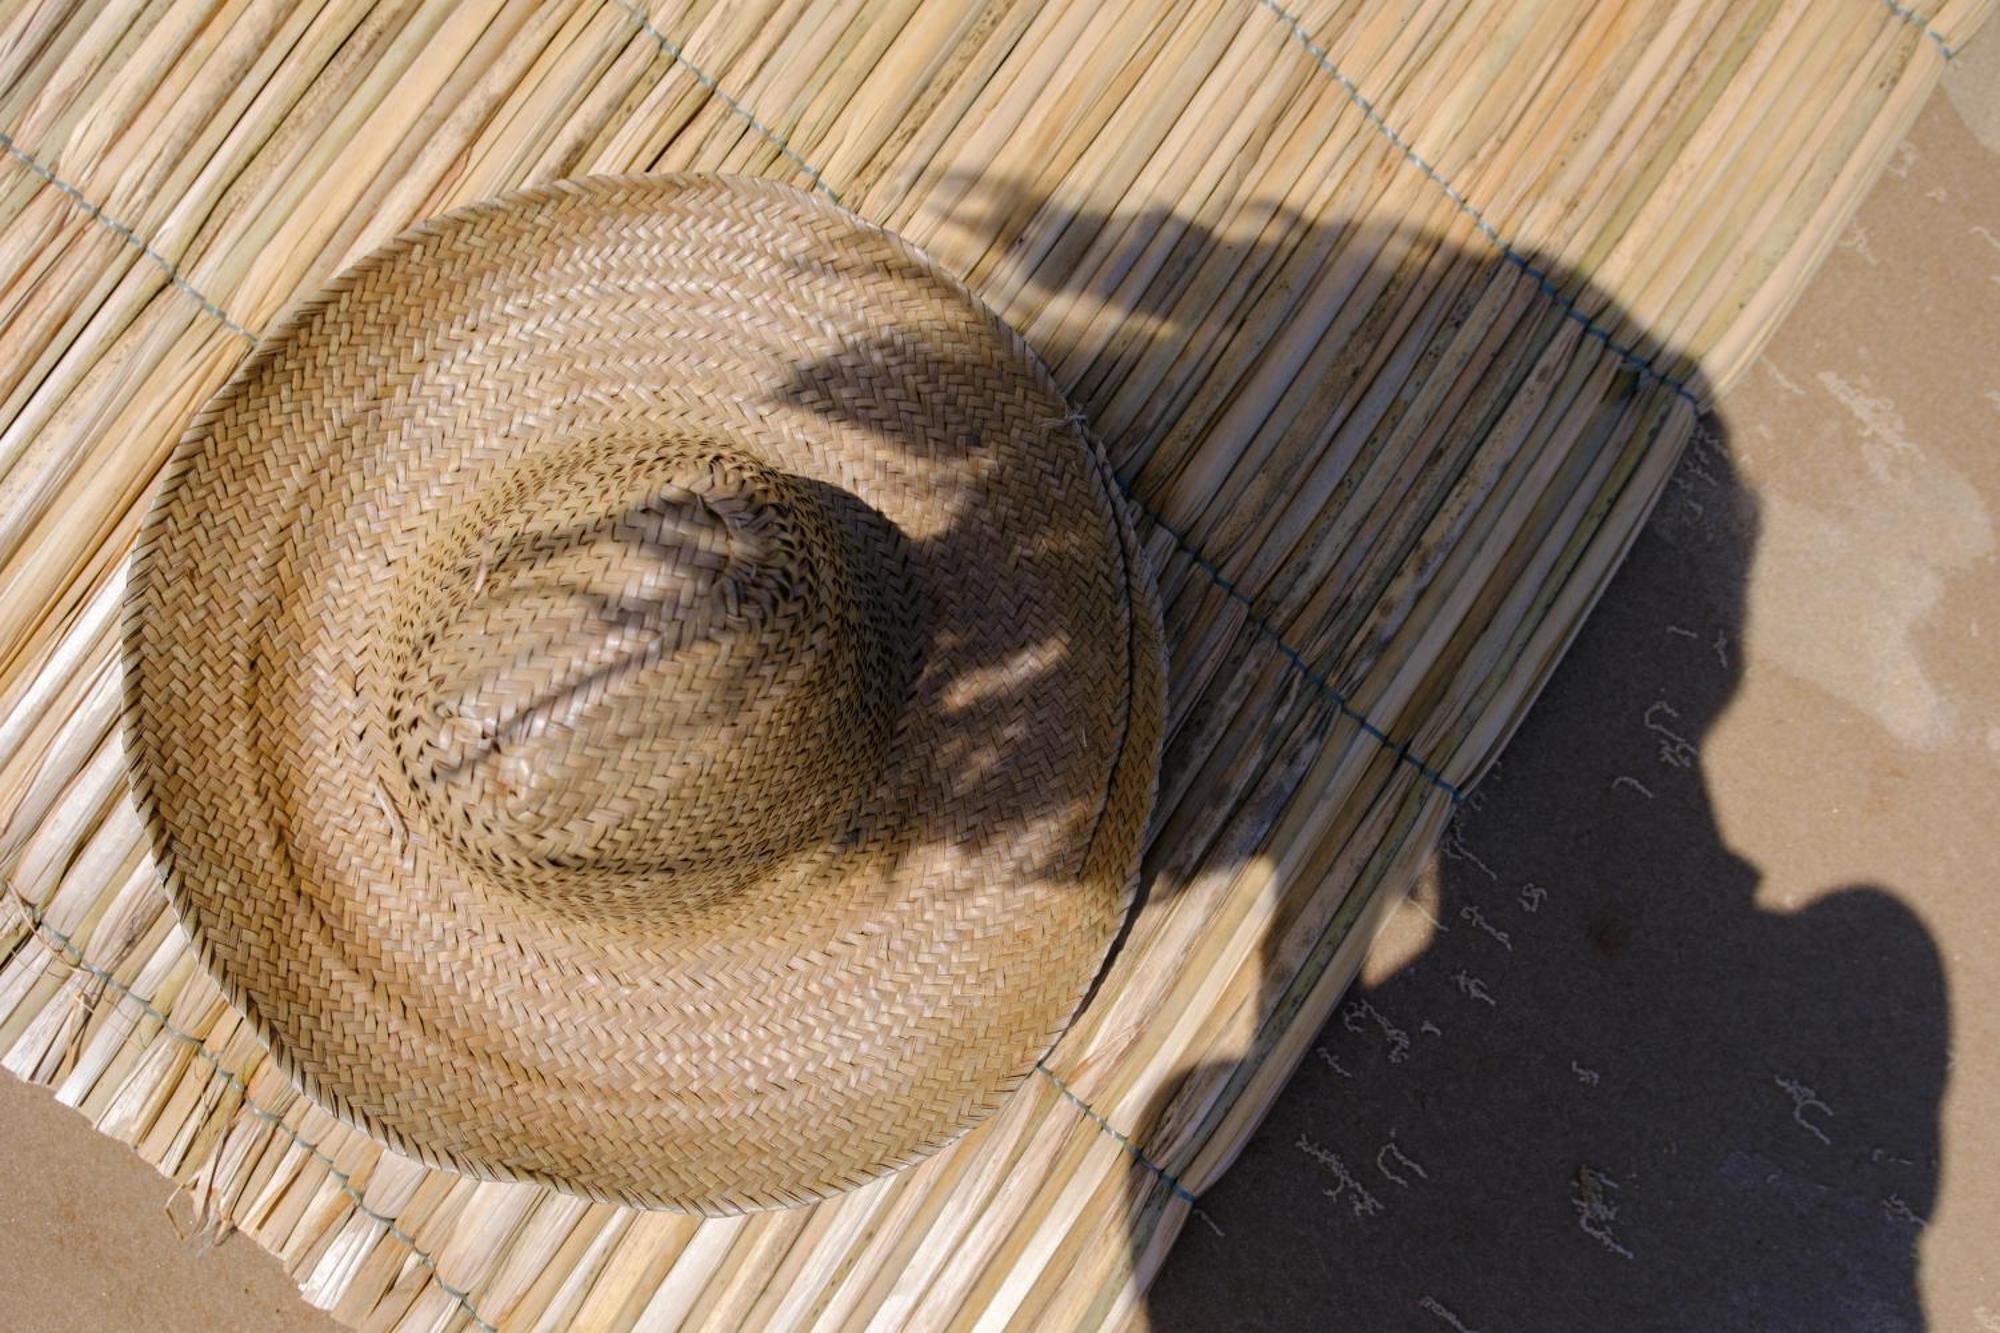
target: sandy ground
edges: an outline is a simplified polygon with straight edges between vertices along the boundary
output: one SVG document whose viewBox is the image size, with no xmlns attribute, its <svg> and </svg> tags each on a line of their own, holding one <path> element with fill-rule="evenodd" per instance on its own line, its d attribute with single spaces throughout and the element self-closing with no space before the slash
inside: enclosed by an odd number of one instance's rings
<svg viewBox="0 0 2000 1333">
<path fill-rule="evenodd" d="M 2000 940 L 1987 908 L 2000 862 L 2000 593 L 1993 514 L 2000 497 L 2000 44 L 1990 32 L 1966 53 L 1753 376 L 1729 395 L 1579 642 L 1271 1118 L 1186 1231 L 1157 1287 L 1151 1313 L 1163 1328 L 1962 1330 L 2000 1333 L 2000 1137 L 1983 1114 L 2000 1091 Z M 0 1078 L 0 1326 L 33 1330 L 331 1328 L 298 1300 L 276 1260 L 241 1238 L 214 1247 L 181 1238 L 165 1180 L 38 1090 Z"/>
</svg>

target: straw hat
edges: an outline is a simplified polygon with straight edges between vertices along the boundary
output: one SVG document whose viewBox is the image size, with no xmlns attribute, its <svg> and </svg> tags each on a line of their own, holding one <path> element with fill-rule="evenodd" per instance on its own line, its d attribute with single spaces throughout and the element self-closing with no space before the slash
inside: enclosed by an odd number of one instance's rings
<svg viewBox="0 0 2000 1333">
<path fill-rule="evenodd" d="M 851 1187 L 940 1147 L 997 1107 L 1069 1023 L 1123 923 L 1158 766 L 1163 678 L 1156 597 L 1108 468 L 1022 340 L 909 245 L 803 193 L 768 183 L 680 175 L 568 181 L 456 212 L 397 238 L 291 314 L 195 421 L 173 457 L 133 565 L 125 644 L 132 777 L 172 899 L 203 960 L 289 1073 L 333 1112 L 409 1154 L 479 1176 L 538 1181 L 598 1198 L 719 1213 L 799 1203 Z"/>
</svg>

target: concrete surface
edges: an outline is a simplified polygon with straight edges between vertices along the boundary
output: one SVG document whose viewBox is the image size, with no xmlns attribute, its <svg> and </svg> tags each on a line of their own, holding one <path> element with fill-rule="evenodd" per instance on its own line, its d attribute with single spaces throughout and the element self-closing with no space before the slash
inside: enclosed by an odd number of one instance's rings
<svg viewBox="0 0 2000 1333">
<path fill-rule="evenodd" d="M 2000 604 L 1993 517 L 2000 491 L 2000 43 L 1989 34 L 1963 54 L 1891 169 L 1755 374 L 1732 393 L 1556 679 L 1267 1125 L 1185 1232 L 1151 1304 L 1159 1327 L 1365 1329 L 1945 1329 L 2000 1333 L 2000 1142 L 1986 1116 L 2000 1085 L 2000 940 L 1987 909 L 2000 861 Z M 179 1239 L 162 1178 L 39 1091 L 0 1079 L 0 1328 L 309 1329 L 331 1326 L 297 1300 L 277 1261 L 240 1237 L 213 1248 Z"/>
</svg>

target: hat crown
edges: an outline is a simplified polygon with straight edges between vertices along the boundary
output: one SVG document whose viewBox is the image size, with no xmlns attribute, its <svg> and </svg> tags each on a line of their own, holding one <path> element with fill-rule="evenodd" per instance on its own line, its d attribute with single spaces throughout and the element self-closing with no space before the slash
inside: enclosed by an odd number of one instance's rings
<svg viewBox="0 0 2000 1333">
<path fill-rule="evenodd" d="M 483 486 L 466 519 L 432 540 L 409 574 L 400 634 L 393 638 L 386 724 L 395 744 L 396 804 L 417 811 L 413 831 L 487 881 L 569 918 L 657 924 L 686 918 L 719 898 L 768 880 L 778 862 L 859 836 L 854 821 L 888 747 L 908 630 L 895 623 L 895 532 L 838 487 L 776 471 L 738 450 L 673 438 L 607 449 L 603 441 Z"/>
</svg>

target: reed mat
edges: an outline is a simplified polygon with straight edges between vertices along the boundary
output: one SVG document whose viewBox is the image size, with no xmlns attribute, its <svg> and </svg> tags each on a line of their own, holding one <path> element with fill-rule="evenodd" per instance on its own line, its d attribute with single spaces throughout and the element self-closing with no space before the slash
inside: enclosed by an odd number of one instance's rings
<svg viewBox="0 0 2000 1333">
<path fill-rule="evenodd" d="M 13 896 L 0 915 L 0 1066 L 42 1084 L 181 1183 L 215 1229 L 245 1231 L 286 1262 L 309 1300 L 360 1328 L 1094 1327 L 1125 1322 L 1176 1232 L 1265 1112 L 1462 795 L 1519 722 L 1652 506 L 1702 404 L 1749 365 L 1992 0 L 1516 0 L 1160 0 L 949 3 L 919 0 L 195 2 L 0 3 L 0 862 Z M 404 227 L 447 208 L 560 176 L 654 170 L 712 170 L 792 180 L 912 239 L 1021 329 L 1110 450 L 1162 588 L 1170 656 L 1166 755 L 1138 910 L 1091 1003 L 1006 1109 L 927 1162 L 813 1207 L 716 1220 L 618 1207 L 425 1169 L 339 1126 L 291 1088 L 193 960 L 156 882 L 124 781 L 117 646 L 125 558 L 181 429 L 291 301 Z"/>
</svg>

